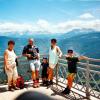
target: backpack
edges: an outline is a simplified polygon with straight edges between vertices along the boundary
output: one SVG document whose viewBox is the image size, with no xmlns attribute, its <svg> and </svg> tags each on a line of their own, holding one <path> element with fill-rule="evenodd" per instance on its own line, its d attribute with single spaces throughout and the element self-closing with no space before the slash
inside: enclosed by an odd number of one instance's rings
<svg viewBox="0 0 100 100">
<path fill-rule="evenodd" d="M 24 87 L 24 78 L 21 76 L 20 75 L 17 79 L 16 86 L 17 87 L 21 89 L 25 88 Z"/>
</svg>

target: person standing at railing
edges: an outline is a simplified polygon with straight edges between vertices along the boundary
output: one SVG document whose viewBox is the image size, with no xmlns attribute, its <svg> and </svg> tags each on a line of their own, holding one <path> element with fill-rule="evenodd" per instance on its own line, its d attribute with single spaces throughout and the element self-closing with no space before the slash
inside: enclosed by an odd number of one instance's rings
<svg viewBox="0 0 100 100">
<path fill-rule="evenodd" d="M 81 60 L 87 60 L 88 58 L 84 56 L 76 57 L 75 56 L 73 52 L 73 50 L 68 50 L 68 55 L 67 53 L 66 58 L 68 65 L 68 71 L 67 82 L 67 86 L 64 91 L 61 92 L 64 94 L 69 94 L 72 87 L 73 82 L 75 78 L 75 76 L 77 72 L 77 62 L 79 62 Z"/>
<path fill-rule="evenodd" d="M 49 64 L 48 77 L 48 84 L 46 85 L 52 85 L 53 83 L 53 73 L 54 69 L 56 66 L 58 62 L 60 56 L 61 58 L 62 54 L 62 53 L 60 49 L 57 45 L 57 40 L 55 39 L 51 39 L 51 46 L 49 50 Z"/>
<path fill-rule="evenodd" d="M 40 61 L 39 57 L 40 59 L 39 50 L 34 44 L 34 40 L 33 39 L 29 39 L 28 41 L 28 45 L 25 46 L 22 53 L 23 55 L 23 56 L 27 57 L 27 58 L 29 62 L 32 73 L 33 86 L 34 88 L 39 87 L 39 73 L 40 65 Z"/>
<path fill-rule="evenodd" d="M 11 91 L 15 89 L 15 90 L 19 89 L 16 87 L 16 83 L 18 76 L 18 74 L 16 64 L 16 59 L 17 57 L 14 51 L 14 48 L 15 42 L 12 40 L 11 39 L 8 43 L 8 49 L 5 50 L 4 57 L 4 63 L 5 71 L 7 75 L 8 79 L 8 90 Z"/>
<path fill-rule="evenodd" d="M 48 58 L 45 57 L 44 56 L 41 64 L 42 70 L 42 84 L 45 86 L 47 82 L 48 74 L 49 63 L 48 62 Z"/>
</svg>

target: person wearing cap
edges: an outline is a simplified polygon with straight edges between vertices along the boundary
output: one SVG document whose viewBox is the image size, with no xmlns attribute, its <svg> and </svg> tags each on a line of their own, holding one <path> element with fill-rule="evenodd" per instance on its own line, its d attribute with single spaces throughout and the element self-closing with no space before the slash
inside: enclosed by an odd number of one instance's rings
<svg viewBox="0 0 100 100">
<path fill-rule="evenodd" d="M 57 45 L 57 40 L 55 39 L 51 39 L 51 46 L 49 50 L 49 64 L 48 77 L 48 84 L 46 85 L 52 85 L 53 83 L 53 73 L 54 69 L 58 63 L 59 57 L 63 56 L 62 55 L 62 53 L 60 49 Z"/>
<path fill-rule="evenodd" d="M 39 87 L 39 73 L 40 65 L 40 61 L 39 57 L 40 59 L 39 50 L 34 44 L 34 40 L 30 38 L 28 41 L 28 45 L 25 46 L 22 53 L 23 55 L 23 56 L 27 57 L 27 58 L 29 62 L 32 73 L 33 86 L 34 88 Z"/>
<path fill-rule="evenodd" d="M 4 68 L 7 75 L 8 81 L 8 89 L 9 91 L 13 91 L 14 89 L 16 90 L 19 88 L 16 87 L 16 83 L 18 76 L 18 74 L 16 64 L 16 59 L 17 57 L 14 51 L 14 47 L 15 43 L 13 40 L 9 40 L 11 41 L 8 41 L 8 48 L 5 50 L 4 55 Z"/>
<path fill-rule="evenodd" d="M 67 82 L 67 86 L 64 91 L 61 92 L 64 94 L 69 94 L 72 87 L 73 82 L 75 78 L 77 71 L 77 62 L 79 62 L 81 60 L 86 60 L 89 58 L 84 56 L 76 57 L 75 54 L 74 55 L 73 50 L 68 50 L 66 57 L 66 58 L 68 65 L 68 71 Z"/>
</svg>

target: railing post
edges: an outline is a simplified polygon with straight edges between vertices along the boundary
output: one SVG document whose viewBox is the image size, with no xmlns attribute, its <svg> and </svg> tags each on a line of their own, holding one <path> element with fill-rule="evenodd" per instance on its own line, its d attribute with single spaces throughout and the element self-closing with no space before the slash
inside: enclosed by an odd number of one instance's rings
<svg viewBox="0 0 100 100">
<path fill-rule="evenodd" d="M 56 69 L 56 85 L 58 85 L 58 64 L 57 62 Z"/>
<path fill-rule="evenodd" d="M 90 71 L 89 64 L 89 60 L 87 60 L 86 73 L 86 98 L 89 99 L 90 99 L 90 95 L 89 88 L 89 79 Z"/>
</svg>

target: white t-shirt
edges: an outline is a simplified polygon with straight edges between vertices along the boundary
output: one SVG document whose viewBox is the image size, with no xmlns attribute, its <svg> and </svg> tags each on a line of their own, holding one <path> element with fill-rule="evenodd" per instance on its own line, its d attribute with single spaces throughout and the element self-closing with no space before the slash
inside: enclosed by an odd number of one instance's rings
<svg viewBox="0 0 100 100">
<path fill-rule="evenodd" d="M 54 64 L 55 66 L 58 62 L 59 54 L 57 51 L 57 46 L 54 47 L 56 48 L 51 49 L 50 47 L 49 52 L 49 64 Z"/>
<path fill-rule="evenodd" d="M 11 51 L 7 49 L 6 51 L 8 54 L 8 60 L 7 58 L 8 65 L 12 66 L 13 65 L 17 63 L 15 61 L 17 57 L 13 49 L 12 51 Z"/>
</svg>

